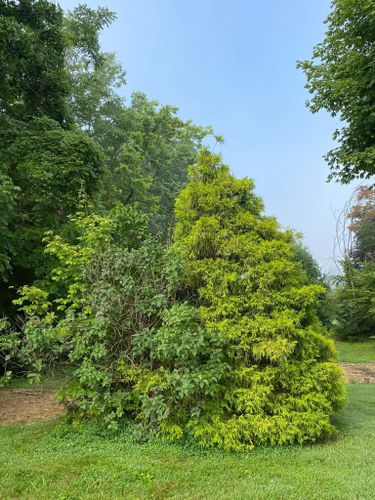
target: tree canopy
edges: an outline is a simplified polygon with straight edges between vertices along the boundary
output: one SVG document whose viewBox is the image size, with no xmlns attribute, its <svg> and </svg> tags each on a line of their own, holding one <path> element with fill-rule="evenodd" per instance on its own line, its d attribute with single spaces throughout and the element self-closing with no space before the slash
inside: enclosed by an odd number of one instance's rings
<svg viewBox="0 0 375 500">
<path fill-rule="evenodd" d="M 369 179 L 374 175 L 375 143 L 374 139 L 375 129 L 375 68 L 373 63 L 375 50 L 375 6 L 373 0 L 333 0 L 331 12 L 326 21 L 327 29 L 324 40 L 315 47 L 311 60 L 298 63 L 307 76 L 307 89 L 313 95 L 308 105 L 313 113 L 323 109 L 329 112 L 333 117 L 337 116 L 342 122 L 342 126 L 336 130 L 333 137 L 338 143 L 338 147 L 327 153 L 326 158 L 331 170 L 330 177 L 347 184 L 355 179 Z"/>
<path fill-rule="evenodd" d="M 5 115 L 17 119 L 26 120 L 36 116 L 47 116 L 55 120 L 61 125 L 66 125 L 70 120 L 66 103 L 66 97 L 69 91 L 69 79 L 65 64 L 65 52 L 66 48 L 63 30 L 64 19 L 62 9 L 53 3 L 46 0 L 0 0 L 0 118 Z"/>
<path fill-rule="evenodd" d="M 1 293 L 0 306 L 4 315 L 13 314 L 11 301 L 18 286 L 43 278 L 49 264 L 43 255 L 43 235 L 47 230 L 67 231 L 68 216 L 76 211 L 81 191 L 85 193 L 98 213 L 104 214 L 119 204 L 135 206 L 148 215 L 153 232 L 167 238 L 171 232 L 174 199 L 187 179 L 187 166 L 194 162 L 198 148 L 211 129 L 197 126 L 179 119 L 177 108 L 148 100 L 144 94 L 134 93 L 129 106 L 117 91 L 125 84 L 125 73 L 113 54 L 106 54 L 100 50 L 99 33 L 115 19 L 115 14 L 106 8 L 92 9 L 83 4 L 66 14 L 54 4 L 45 0 L 25 1 L 5 1 L 0 3 L 0 21 L 3 26 L 0 52 L 2 85 L 0 99 L 0 173 L 2 184 L 1 202 L 4 207 L 1 217 L 0 269 L 5 281 L 0 285 Z"/>
</svg>

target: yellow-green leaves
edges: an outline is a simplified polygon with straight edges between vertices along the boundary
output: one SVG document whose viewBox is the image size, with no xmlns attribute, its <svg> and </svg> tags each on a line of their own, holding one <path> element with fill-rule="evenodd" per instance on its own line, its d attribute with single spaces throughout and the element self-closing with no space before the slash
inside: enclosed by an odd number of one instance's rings
<svg viewBox="0 0 375 500">
<path fill-rule="evenodd" d="M 306 274 L 295 257 L 292 231 L 281 232 L 276 219 L 264 216 L 262 201 L 253 194 L 253 182 L 247 179 L 237 180 L 229 171 L 218 156 L 202 150 L 197 165 L 191 171 L 191 180 L 176 202 L 176 220 L 175 245 L 185 257 L 186 282 L 199 307 L 204 327 L 212 338 L 222 338 L 221 355 L 230 368 L 220 380 L 216 398 L 210 404 L 210 411 L 190 421 L 186 427 L 204 445 L 214 445 L 231 450 L 247 450 L 258 444 L 280 444 L 312 442 L 335 432 L 328 417 L 344 401 L 340 371 L 335 364 L 335 353 L 333 345 L 315 313 L 317 299 L 325 290 L 319 285 L 308 285 Z"/>
</svg>

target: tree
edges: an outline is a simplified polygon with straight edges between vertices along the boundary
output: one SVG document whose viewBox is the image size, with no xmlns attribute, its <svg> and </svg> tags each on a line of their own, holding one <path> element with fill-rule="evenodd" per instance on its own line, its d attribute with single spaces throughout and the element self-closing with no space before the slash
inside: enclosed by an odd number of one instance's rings
<svg viewBox="0 0 375 500">
<path fill-rule="evenodd" d="M 343 127 L 336 130 L 333 137 L 338 141 L 338 147 L 327 153 L 326 158 L 331 169 L 330 178 L 336 178 L 339 182 L 348 183 L 357 178 L 369 179 L 374 175 L 375 143 L 374 139 L 375 127 L 375 68 L 373 64 L 375 45 L 375 6 L 373 0 L 333 0 L 331 12 L 326 21 L 328 27 L 324 40 L 315 47 L 311 61 L 298 62 L 299 67 L 303 69 L 307 78 L 307 88 L 313 96 L 308 105 L 313 113 L 325 108 L 333 117 L 338 116 L 344 123 Z"/>
<path fill-rule="evenodd" d="M 325 293 L 321 294 L 316 302 L 316 312 L 320 321 L 322 322 L 325 327 L 330 328 L 332 327 L 332 304 L 329 281 L 326 276 L 322 272 L 317 262 L 307 247 L 302 242 L 299 237 L 295 237 L 292 245 L 292 249 L 294 254 L 294 258 L 301 266 L 306 275 L 306 284 L 317 284 L 325 288 Z"/>
<path fill-rule="evenodd" d="M 107 9 L 100 8 L 96 10 L 81 5 L 65 16 L 65 29 L 69 45 L 66 59 L 71 81 L 71 94 L 69 100 L 70 111 L 80 129 L 87 132 L 103 149 L 106 156 L 106 172 L 102 191 L 97 201 L 97 209 L 105 212 L 119 202 L 123 204 L 136 206 L 150 216 L 150 226 L 153 232 L 161 234 L 165 238 L 170 235 L 173 218 L 173 207 L 176 196 L 187 180 L 187 167 L 194 162 L 197 152 L 205 137 L 213 132 L 210 127 L 198 127 L 191 122 L 181 120 L 178 116 L 178 108 L 151 101 L 141 92 L 137 92 L 132 95 L 131 101 L 128 106 L 119 92 L 125 83 L 125 72 L 112 53 L 104 53 L 100 50 L 99 33 L 115 19 L 115 15 Z"/>
<path fill-rule="evenodd" d="M 353 246 L 351 250 L 351 257 L 364 263 L 370 260 L 375 260 L 375 190 L 365 186 L 360 186 L 356 191 L 356 201 L 350 208 L 348 215 L 350 223 L 348 228 L 353 235 Z"/>
<path fill-rule="evenodd" d="M 65 66 L 65 44 L 63 30 L 63 14 L 61 9 L 53 3 L 43 0 L 0 0 L 0 116 L 6 116 L 25 121 L 34 116 L 48 116 L 62 125 L 68 124 L 70 120 L 67 110 L 66 97 L 69 91 L 69 81 Z"/>
<path fill-rule="evenodd" d="M 41 117 L 24 122 L 4 118 L 0 130 L 0 172 L 2 187 L 0 200 L 4 208 L 1 218 L 3 228 L 0 244 L 0 250 L 3 279 L 1 286 L 1 309 L 3 314 L 11 314 L 11 301 L 14 297 L 15 289 L 38 278 L 42 278 L 49 264 L 43 253 L 43 245 L 42 241 L 45 232 L 52 229 L 60 231 L 68 219 L 68 215 L 76 210 L 80 191 L 85 190 L 88 196 L 93 196 L 98 188 L 103 166 L 102 152 L 84 133 L 64 129 L 55 121 L 45 117 Z"/>
<path fill-rule="evenodd" d="M 338 286 L 333 292 L 334 316 L 334 324 L 336 335 L 341 338 L 351 339 L 349 338 L 367 337 L 373 335 L 375 328 L 375 233 L 375 191 L 365 186 L 359 186 L 346 204 L 338 220 L 337 234 L 338 238 L 338 246 L 341 251 L 341 260 L 342 274 L 338 279 Z"/>
<path fill-rule="evenodd" d="M 294 252 L 295 259 L 300 263 L 302 268 L 305 272 L 307 276 L 307 284 L 314 284 L 318 283 L 322 284 L 323 280 L 321 271 L 317 262 L 307 247 L 303 243 L 299 238 L 295 238 L 295 240 L 292 245 L 292 248 Z"/>
<path fill-rule="evenodd" d="M 333 291 L 334 309 L 334 325 L 336 337 L 349 340 L 365 338 L 374 335 L 375 327 L 375 261 L 367 262 L 362 268 L 352 268 L 350 271 L 350 282 L 348 279 L 347 271 L 341 279 L 338 287 Z"/>
<path fill-rule="evenodd" d="M 60 230 L 66 222 L 69 214 L 75 211 L 79 193 L 83 188 L 89 196 L 94 195 L 101 179 L 103 156 L 97 145 L 88 137 L 74 128 L 67 102 L 71 86 L 70 76 L 66 66 L 67 49 L 71 47 L 71 39 L 84 52 L 86 38 L 91 40 L 88 29 L 84 34 L 74 36 L 76 31 L 71 26 L 68 37 L 62 10 L 53 3 L 45 0 L 0 1 L 0 170 L 1 193 L 0 204 L 3 209 L 0 219 L 2 232 L 0 242 L 0 272 L 2 276 L 0 306 L 1 314 L 12 315 L 11 303 L 15 288 L 43 276 L 48 263 L 43 254 L 42 238 L 46 230 Z M 102 19 L 105 23 L 105 11 L 100 11 Z"/>
<path fill-rule="evenodd" d="M 101 203 L 108 206 L 119 201 L 124 204 L 133 203 L 150 216 L 150 226 L 153 233 L 160 233 L 166 237 L 173 221 L 173 209 L 175 198 L 187 180 L 188 166 L 194 163 L 198 149 L 206 136 L 212 133 L 211 128 L 197 126 L 190 122 L 181 120 L 177 115 L 178 110 L 175 106 L 161 105 L 155 101 L 150 101 L 143 93 L 133 93 L 130 107 L 124 107 L 104 122 L 98 121 L 92 135 L 102 146 L 108 158 L 107 183 L 103 193 Z"/>
<path fill-rule="evenodd" d="M 306 285 L 306 275 L 292 253 L 293 233 L 280 232 L 276 219 L 262 215 L 263 203 L 253 192 L 253 182 L 248 179 L 237 180 L 222 163 L 220 157 L 203 150 L 199 155 L 197 166 L 191 169 L 189 182 L 178 198 L 176 204 L 176 246 L 186 258 L 185 281 L 189 291 L 187 295 L 198 305 L 204 326 L 209 335 L 224 342 L 224 360 L 230 367 L 226 377 L 220 382 L 221 390 L 211 401 L 210 412 L 197 412 L 196 416 L 184 424 L 202 443 L 236 450 L 247 449 L 260 444 L 279 444 L 312 442 L 332 434 L 334 430 L 329 417 L 343 402 L 343 387 L 333 344 L 314 312 L 317 297 L 324 291 L 320 285 Z"/>
<path fill-rule="evenodd" d="M 94 68 L 101 63 L 103 56 L 100 50 L 100 44 L 99 37 L 102 30 L 110 25 L 116 18 L 116 14 L 105 7 L 100 7 L 93 9 L 84 4 L 79 4 L 73 11 L 66 14 L 64 18 L 64 34 L 67 41 L 68 48 L 67 53 L 68 63 L 80 60 L 85 63 L 87 68 Z"/>
<path fill-rule="evenodd" d="M 91 9 L 86 5 L 81 4 L 71 12 L 67 12 L 64 18 L 64 31 L 67 42 L 67 47 L 65 59 L 67 69 L 70 77 L 71 91 L 68 100 L 70 111 L 77 126 L 81 129 L 93 133 L 100 122 L 109 127 L 108 118 L 112 117 L 123 107 L 124 101 L 115 90 L 125 85 L 125 72 L 120 64 L 116 62 L 116 57 L 114 53 L 103 53 L 100 49 L 99 37 L 102 30 L 107 27 L 116 19 L 116 15 L 106 8 Z"/>
</svg>

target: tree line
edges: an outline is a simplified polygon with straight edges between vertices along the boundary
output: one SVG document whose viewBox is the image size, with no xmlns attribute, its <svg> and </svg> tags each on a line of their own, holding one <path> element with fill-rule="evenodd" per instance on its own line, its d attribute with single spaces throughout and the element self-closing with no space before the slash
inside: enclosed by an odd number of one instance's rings
<svg viewBox="0 0 375 500">
<path fill-rule="evenodd" d="M 340 119 L 340 127 L 335 130 L 333 137 L 337 146 L 326 154 L 326 159 L 330 168 L 330 178 L 345 184 L 359 179 L 361 183 L 339 217 L 337 231 L 337 243 L 339 250 L 342 275 L 338 279 L 332 295 L 332 307 L 333 326 L 337 335 L 349 339 L 373 336 L 375 332 L 375 198 L 374 184 L 375 164 L 374 160 L 375 144 L 375 70 L 373 62 L 375 51 L 375 6 L 373 0 L 333 0 L 331 12 L 326 20 L 327 28 L 324 40 L 315 47 L 311 61 L 303 61 L 298 64 L 305 72 L 307 79 L 307 88 L 312 95 L 308 105 L 313 113 L 323 110 Z"/>
</svg>

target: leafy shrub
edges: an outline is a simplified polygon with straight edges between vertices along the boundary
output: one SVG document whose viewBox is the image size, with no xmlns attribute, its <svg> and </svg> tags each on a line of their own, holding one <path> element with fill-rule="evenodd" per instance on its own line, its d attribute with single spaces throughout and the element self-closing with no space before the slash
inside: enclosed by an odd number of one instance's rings
<svg viewBox="0 0 375 500">
<path fill-rule="evenodd" d="M 51 281 L 58 285 L 58 294 L 52 284 L 48 287 L 53 293 L 34 287 L 24 287 L 17 302 L 27 319 L 21 336 L 15 337 L 12 345 L 17 353 L 17 361 L 27 367 L 32 377 L 37 378 L 46 367 L 65 358 L 75 366 L 73 381 L 61 391 L 61 397 L 74 419 L 91 417 L 113 429 L 124 416 L 135 418 L 139 424 L 138 429 L 142 437 L 161 430 L 171 437 L 182 436 L 182 426 L 193 416 L 201 414 L 209 403 L 219 392 L 219 382 L 228 368 L 222 357 L 222 340 L 220 336 L 211 337 L 202 326 L 199 310 L 186 302 L 183 292 L 180 288 L 182 264 L 180 256 L 174 250 L 165 248 L 147 232 L 147 220 L 133 209 L 121 207 L 109 217 L 80 214 L 70 219 L 78 234 L 74 243 L 66 241 L 60 236 L 48 235 L 46 251 L 55 257 L 57 263 L 52 272 Z"/>
<path fill-rule="evenodd" d="M 370 261 L 361 267 L 356 269 L 352 269 L 350 275 L 350 282 L 346 277 L 341 284 L 334 292 L 334 314 L 335 318 L 334 323 L 336 335 L 340 338 L 345 339 L 370 337 L 375 334 L 375 263 Z"/>
</svg>

